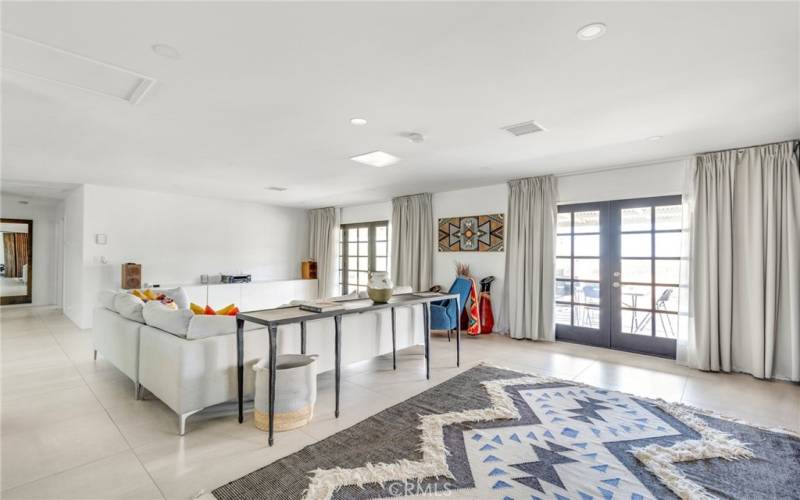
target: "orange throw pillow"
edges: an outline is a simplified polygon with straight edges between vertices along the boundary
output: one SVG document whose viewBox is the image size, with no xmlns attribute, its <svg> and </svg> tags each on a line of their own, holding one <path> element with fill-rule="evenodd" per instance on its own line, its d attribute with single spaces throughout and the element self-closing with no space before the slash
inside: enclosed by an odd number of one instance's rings
<svg viewBox="0 0 800 500">
<path fill-rule="evenodd" d="M 207 304 L 204 310 L 204 314 L 209 315 L 216 315 L 216 314 L 215 310 L 208 305 Z"/>
<path fill-rule="evenodd" d="M 227 315 L 232 316 L 236 316 L 240 311 L 238 307 L 234 307 L 234 308 L 230 310 L 227 314 Z"/>
</svg>

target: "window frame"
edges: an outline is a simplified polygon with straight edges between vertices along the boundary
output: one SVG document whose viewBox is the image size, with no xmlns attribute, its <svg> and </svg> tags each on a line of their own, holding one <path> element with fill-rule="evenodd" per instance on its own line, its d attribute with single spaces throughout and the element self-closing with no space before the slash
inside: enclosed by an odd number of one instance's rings
<svg viewBox="0 0 800 500">
<path fill-rule="evenodd" d="M 355 291 L 359 291 L 359 287 L 363 287 L 365 291 L 367 286 L 356 283 L 349 283 L 349 272 L 363 272 L 358 269 L 357 264 L 354 270 L 349 266 L 350 256 L 348 250 L 348 234 L 350 229 L 359 229 L 366 228 L 368 231 L 367 239 L 368 249 L 367 253 L 368 263 L 368 268 L 366 272 L 369 273 L 376 271 L 376 260 L 379 256 L 376 255 L 376 244 L 379 242 L 386 242 L 386 270 L 388 271 L 390 263 L 389 260 L 390 243 L 389 222 L 388 220 L 375 221 L 352 223 L 340 225 L 339 242 L 339 254 L 338 265 L 339 289 L 342 295 L 346 295 Z M 386 239 L 378 241 L 376 237 L 377 229 L 382 227 L 386 228 Z M 360 239 L 356 243 L 364 243 Z M 349 291 L 351 287 L 355 287 L 353 291 Z"/>
</svg>

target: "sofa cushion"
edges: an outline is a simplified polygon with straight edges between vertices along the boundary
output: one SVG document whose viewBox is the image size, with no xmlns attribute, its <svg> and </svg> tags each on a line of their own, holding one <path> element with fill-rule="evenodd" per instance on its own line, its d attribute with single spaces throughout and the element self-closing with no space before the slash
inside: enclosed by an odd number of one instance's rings
<svg viewBox="0 0 800 500">
<path fill-rule="evenodd" d="M 98 301 L 100 305 L 107 309 L 111 311 L 116 312 L 114 304 L 115 298 L 118 292 L 114 290 L 101 290 L 98 294 Z"/>
<path fill-rule="evenodd" d="M 114 302 L 114 308 L 122 317 L 141 323 L 145 323 L 142 313 L 144 302 L 139 298 L 129 293 L 124 292 L 120 292 L 115 295 Z"/>
<path fill-rule="evenodd" d="M 172 299 L 177 305 L 179 309 L 189 309 L 189 299 L 187 294 L 185 290 L 181 287 L 177 287 L 171 289 L 153 288 L 152 291 L 157 295 L 163 294 Z"/>
<path fill-rule="evenodd" d="M 163 330 L 169 333 L 183 338 L 187 337 L 187 333 L 193 313 L 188 309 L 173 309 L 158 301 L 148 301 L 143 308 L 143 316 L 147 325 Z"/>
</svg>

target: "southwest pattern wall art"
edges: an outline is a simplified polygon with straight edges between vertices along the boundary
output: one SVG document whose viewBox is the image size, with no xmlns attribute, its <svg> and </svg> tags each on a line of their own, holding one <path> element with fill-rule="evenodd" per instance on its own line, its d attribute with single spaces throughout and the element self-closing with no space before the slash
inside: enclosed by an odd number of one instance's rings
<svg viewBox="0 0 800 500">
<path fill-rule="evenodd" d="M 440 252 L 495 252 L 504 251 L 504 214 L 485 215 L 443 218 L 438 220 L 438 248 Z"/>
</svg>

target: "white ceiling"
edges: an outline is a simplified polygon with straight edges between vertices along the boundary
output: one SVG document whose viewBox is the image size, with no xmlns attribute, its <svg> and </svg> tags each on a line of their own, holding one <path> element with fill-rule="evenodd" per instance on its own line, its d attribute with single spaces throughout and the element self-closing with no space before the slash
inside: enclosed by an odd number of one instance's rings
<svg viewBox="0 0 800 500">
<path fill-rule="evenodd" d="M 43 182 L 32 182 L 18 181 L 2 179 L 0 182 L 0 196 L 7 196 L 18 197 L 35 200 L 46 203 L 53 203 L 66 198 L 70 192 L 76 188 L 78 184 L 65 183 Z"/>
<path fill-rule="evenodd" d="M 109 184 L 300 206 L 342 205 L 383 200 L 395 195 L 470 187 L 522 176 L 592 169 L 680 156 L 697 152 L 800 137 L 798 10 L 797 2 L 441 3 L 281 3 L 98 2 L 2 3 L 2 30 L 156 78 L 155 85 L 138 105 L 6 72 L 2 87 L 3 180 Z M 379 169 L 354 163 L 348 157 L 380 148 L 401 158 L 395 166 Z M 550 131 L 516 138 L 499 127 L 534 119 Z M 607 36 L 588 43 L 574 36 L 579 27 L 595 20 L 608 24 Z M 169 44 L 181 52 L 178 61 L 155 55 L 150 46 L 157 43 Z M 412 131 L 424 133 L 428 140 L 416 145 L 400 135 Z M 370 120 L 365 127 L 350 126 L 352 116 Z M 288 186 L 285 192 L 266 191 L 267 186 Z M 663 135 L 662 141 L 646 141 L 652 135 Z"/>
</svg>

